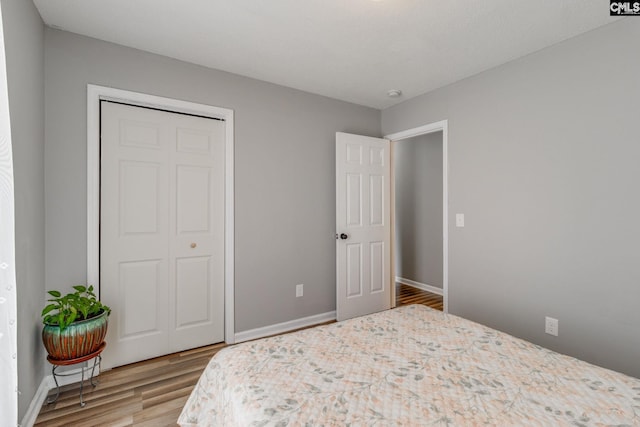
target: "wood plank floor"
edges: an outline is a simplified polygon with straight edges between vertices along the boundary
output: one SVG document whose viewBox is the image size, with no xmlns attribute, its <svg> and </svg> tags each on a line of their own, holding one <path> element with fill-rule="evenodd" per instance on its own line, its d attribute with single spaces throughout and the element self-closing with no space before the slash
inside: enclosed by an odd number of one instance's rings
<svg viewBox="0 0 640 427">
<path fill-rule="evenodd" d="M 211 357 L 226 345 L 223 343 L 215 345 L 173 354 L 113 369 L 100 374 L 98 386 L 94 388 L 86 381 L 84 397 L 87 406 L 81 408 L 79 404 L 79 383 L 63 387 L 58 401 L 54 404 L 44 404 L 34 426 L 67 426 L 80 427 L 103 426 L 151 426 L 155 427 L 176 426 L 176 421 L 190 393 Z M 50 397 L 55 396 L 55 391 L 51 390 Z"/>
<path fill-rule="evenodd" d="M 403 284 L 397 284 L 396 291 L 396 301 L 398 306 L 413 304 L 423 304 L 437 310 L 443 311 L 443 297 L 439 295 L 425 291 Z"/>
<path fill-rule="evenodd" d="M 36 421 L 36 427 L 53 426 L 93 427 L 98 426 L 123 427 L 134 426 L 156 427 L 177 426 L 176 421 L 186 401 L 202 372 L 213 355 L 226 346 L 222 343 L 215 345 L 173 354 L 113 369 L 100 374 L 98 386 L 94 388 L 85 381 L 84 398 L 86 405 L 83 409 L 79 405 L 79 383 L 63 387 L 57 403 L 43 406 Z M 442 297 L 405 285 L 400 285 L 397 289 L 397 305 L 420 304 L 427 305 L 435 309 L 442 310 Z M 51 390 L 50 397 L 55 396 L 55 391 Z"/>
</svg>

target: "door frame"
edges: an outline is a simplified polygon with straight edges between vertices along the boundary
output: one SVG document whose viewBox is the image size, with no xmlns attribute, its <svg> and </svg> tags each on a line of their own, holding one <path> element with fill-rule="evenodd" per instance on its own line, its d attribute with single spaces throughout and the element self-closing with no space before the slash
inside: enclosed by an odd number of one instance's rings
<svg viewBox="0 0 640 427">
<path fill-rule="evenodd" d="M 406 130 L 383 136 L 387 139 L 391 141 L 391 192 L 391 215 L 390 220 L 392 225 L 391 230 L 391 278 L 393 285 L 391 291 L 392 297 L 391 306 L 396 307 L 395 266 L 395 182 L 394 149 L 396 143 L 414 137 L 442 131 L 442 156 L 443 178 L 443 241 L 442 245 L 443 255 L 443 311 L 448 314 L 449 308 L 449 301 L 448 294 L 449 288 L 448 279 L 449 275 L 448 266 L 448 157 L 448 120 L 443 120 Z"/>
<path fill-rule="evenodd" d="M 226 121 L 225 132 L 225 200 L 224 277 L 224 335 L 226 343 L 231 344 L 235 343 L 234 306 L 234 138 L 234 111 L 230 109 L 168 98 L 136 92 L 88 84 L 87 89 L 87 282 L 93 285 L 99 296 L 100 286 L 100 238 L 99 234 L 100 202 L 100 101 L 104 100 L 120 102 L 135 106 L 147 107 L 179 113 L 192 114 Z"/>
</svg>

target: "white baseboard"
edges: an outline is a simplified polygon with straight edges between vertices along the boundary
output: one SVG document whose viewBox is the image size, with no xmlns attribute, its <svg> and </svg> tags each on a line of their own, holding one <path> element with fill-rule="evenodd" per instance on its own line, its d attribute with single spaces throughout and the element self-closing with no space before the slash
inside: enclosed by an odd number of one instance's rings
<svg viewBox="0 0 640 427">
<path fill-rule="evenodd" d="M 55 382 L 52 374 L 45 376 L 42 380 L 19 426 L 22 427 L 31 427 L 33 426 L 42 407 L 46 400 L 50 390 L 55 388 Z M 65 376 L 58 376 L 58 383 L 60 387 L 74 383 L 78 383 L 82 380 L 81 368 L 60 372 Z M 93 361 L 89 361 L 89 368 L 85 367 L 85 381 L 89 379 L 91 374 L 90 371 Z M 95 369 L 94 378 L 98 376 L 100 372 L 100 365 L 98 364 Z"/>
<path fill-rule="evenodd" d="M 268 326 L 263 327 L 240 332 L 235 334 L 235 342 L 237 343 L 265 337 L 291 331 L 297 329 L 314 325 L 330 321 L 336 319 L 336 311 L 332 311 L 315 315 L 289 321 Z"/>
<path fill-rule="evenodd" d="M 53 384 L 52 378 L 50 375 L 44 377 L 41 382 L 19 426 L 20 427 L 31 427 L 33 426 L 42 407 L 47 397 L 48 393 L 51 388 L 49 381 Z"/>
<path fill-rule="evenodd" d="M 429 292 L 442 296 L 443 294 L 443 289 L 441 288 L 430 285 L 399 277 L 396 277 L 395 279 L 397 283 L 401 283 L 410 286 Z"/>
</svg>

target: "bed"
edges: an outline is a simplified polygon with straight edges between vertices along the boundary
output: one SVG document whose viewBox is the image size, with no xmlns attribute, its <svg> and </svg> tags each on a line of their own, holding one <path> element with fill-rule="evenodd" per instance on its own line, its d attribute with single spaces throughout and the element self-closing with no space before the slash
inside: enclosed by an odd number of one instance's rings
<svg viewBox="0 0 640 427">
<path fill-rule="evenodd" d="M 241 344 L 223 349 L 211 360 L 189 398 L 178 420 L 180 426 L 308 426 L 361 425 L 516 426 L 523 425 L 546 426 L 627 426 L 640 425 L 640 380 L 568 357 L 456 316 L 442 313 L 421 305 L 411 305 L 341 322 Z"/>
</svg>

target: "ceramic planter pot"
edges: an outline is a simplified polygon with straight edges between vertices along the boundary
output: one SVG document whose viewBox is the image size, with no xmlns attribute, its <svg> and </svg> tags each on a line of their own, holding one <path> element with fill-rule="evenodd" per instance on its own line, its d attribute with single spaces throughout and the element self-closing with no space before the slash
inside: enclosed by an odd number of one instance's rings
<svg viewBox="0 0 640 427">
<path fill-rule="evenodd" d="M 42 336 L 44 345 L 51 359 L 60 360 L 70 360 L 79 358 L 91 354 L 97 350 L 103 342 L 106 335 L 108 323 L 108 313 L 105 311 L 95 317 L 85 320 L 74 322 L 61 331 L 58 325 L 45 325 L 43 329 Z"/>
</svg>

